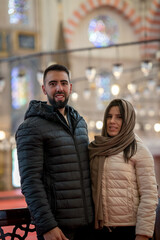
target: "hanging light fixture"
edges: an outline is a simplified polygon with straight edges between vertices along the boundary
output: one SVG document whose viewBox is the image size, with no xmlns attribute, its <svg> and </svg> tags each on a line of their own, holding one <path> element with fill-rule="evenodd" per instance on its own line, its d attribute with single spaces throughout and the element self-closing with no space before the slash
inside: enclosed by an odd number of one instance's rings
<svg viewBox="0 0 160 240">
<path fill-rule="evenodd" d="M 117 60 L 115 64 L 113 64 L 112 71 L 113 74 L 117 81 L 119 79 L 123 71 L 123 63 L 122 65 L 119 61 L 119 49 L 117 45 L 115 49 L 116 51 L 116 58 Z"/>
<path fill-rule="evenodd" d="M 0 133 L 0 141 L 4 140 L 6 137 L 6 133 L 5 132 L 1 130 Z"/>
<path fill-rule="evenodd" d="M 95 124 L 96 124 L 94 120 L 90 120 L 88 124 L 88 125 L 90 129 L 94 129 L 95 128 Z"/>
<path fill-rule="evenodd" d="M 160 132 L 160 123 L 156 123 L 155 122 L 154 127 L 155 132 Z"/>
<path fill-rule="evenodd" d="M 37 73 L 37 80 L 40 85 L 41 87 L 43 83 L 43 71 L 41 70 L 40 69 Z"/>
<path fill-rule="evenodd" d="M 26 75 L 26 74 L 25 70 L 21 69 L 19 72 L 18 76 L 17 77 L 21 83 L 22 82 L 25 81 Z"/>
<path fill-rule="evenodd" d="M 127 86 L 127 87 L 131 94 L 135 94 L 137 89 L 137 85 L 134 83 L 129 83 Z"/>
<path fill-rule="evenodd" d="M 159 83 L 156 87 L 156 92 L 159 96 L 160 94 L 160 85 Z"/>
<path fill-rule="evenodd" d="M 146 17 L 145 15 L 147 11 L 147 1 L 143 0 L 141 0 L 142 8 L 142 14 L 145 14 L 142 17 L 143 22 L 144 34 L 143 41 L 144 39 L 144 60 L 141 61 L 141 70 L 145 77 L 147 77 L 149 74 L 152 68 L 152 64 L 151 60 L 148 59 L 148 55 L 147 51 L 148 49 L 147 44 L 148 36 L 147 31 L 147 27 Z"/>
<path fill-rule="evenodd" d="M 141 63 L 141 70 L 144 75 L 144 76 L 148 76 L 152 68 L 152 62 L 149 60 L 143 60 Z"/>
<path fill-rule="evenodd" d="M 87 100 L 90 98 L 91 94 L 91 92 L 89 88 L 85 88 L 83 92 L 84 99 Z"/>
<path fill-rule="evenodd" d="M 89 82 L 93 82 L 95 78 L 96 74 L 96 69 L 95 68 L 90 66 L 91 67 L 87 67 L 85 71 L 85 73 L 86 77 Z"/>
<path fill-rule="evenodd" d="M 120 89 L 119 85 L 115 84 L 111 86 L 111 91 L 112 95 L 117 96 L 119 94 L 120 90 Z"/>
<path fill-rule="evenodd" d="M 75 102 L 77 101 L 79 96 L 77 92 L 75 91 L 73 91 L 71 95 L 71 99 L 74 103 Z"/>
<path fill-rule="evenodd" d="M 86 65 L 88 65 L 85 71 L 85 75 L 87 79 L 90 83 L 93 83 L 96 75 L 96 68 L 92 66 L 91 61 L 91 51 L 88 51 L 88 64 Z"/>
<path fill-rule="evenodd" d="M 99 120 L 100 121 L 96 121 L 96 128 L 99 130 L 101 130 L 103 126 L 103 122 Z"/>
<path fill-rule="evenodd" d="M 119 79 L 123 71 L 123 65 L 120 63 L 115 63 L 117 64 L 113 64 L 112 71 L 112 72 L 114 76 L 117 80 Z"/>
<path fill-rule="evenodd" d="M 150 79 L 149 81 L 148 79 L 147 86 L 150 91 L 153 91 L 155 89 L 156 85 L 156 81 L 154 79 Z"/>
<path fill-rule="evenodd" d="M 5 79 L 2 77 L 0 77 L 0 92 L 2 92 L 5 86 Z"/>
</svg>

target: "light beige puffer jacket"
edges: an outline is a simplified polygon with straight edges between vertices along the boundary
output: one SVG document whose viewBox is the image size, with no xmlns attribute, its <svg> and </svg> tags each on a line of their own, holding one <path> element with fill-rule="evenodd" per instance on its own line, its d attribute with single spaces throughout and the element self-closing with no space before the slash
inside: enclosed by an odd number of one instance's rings
<svg viewBox="0 0 160 240">
<path fill-rule="evenodd" d="M 98 162 L 94 161 L 94 158 L 91 162 L 91 169 L 92 185 L 93 197 L 95 205 L 95 225 L 97 229 L 99 225 L 104 226 L 136 226 L 136 234 L 152 237 L 154 229 L 155 217 L 155 212 L 158 200 L 156 179 L 154 169 L 154 163 L 153 158 L 150 152 L 144 145 L 141 141 L 137 141 L 137 152 L 131 159 L 128 163 L 124 163 L 123 152 L 106 158 L 104 164 L 98 165 Z"/>
</svg>

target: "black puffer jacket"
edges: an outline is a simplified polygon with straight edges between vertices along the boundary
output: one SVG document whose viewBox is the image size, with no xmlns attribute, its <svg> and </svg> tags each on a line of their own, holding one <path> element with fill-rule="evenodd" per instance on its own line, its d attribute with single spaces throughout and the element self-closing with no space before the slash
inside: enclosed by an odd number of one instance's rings
<svg viewBox="0 0 160 240">
<path fill-rule="evenodd" d="M 43 234 L 56 226 L 68 228 L 74 228 L 92 223 L 93 221 L 93 212 L 91 195 L 90 178 L 88 152 L 88 142 L 87 129 L 85 121 L 74 109 L 67 105 L 67 111 L 70 117 L 70 121 L 72 122 L 72 131 L 65 122 L 62 115 L 44 102 L 37 101 L 33 100 L 30 104 L 29 108 L 25 116 L 25 120 L 19 127 L 16 133 L 17 148 L 19 165 L 21 180 L 21 187 L 30 211 L 38 230 L 37 230 L 39 234 Z"/>
</svg>

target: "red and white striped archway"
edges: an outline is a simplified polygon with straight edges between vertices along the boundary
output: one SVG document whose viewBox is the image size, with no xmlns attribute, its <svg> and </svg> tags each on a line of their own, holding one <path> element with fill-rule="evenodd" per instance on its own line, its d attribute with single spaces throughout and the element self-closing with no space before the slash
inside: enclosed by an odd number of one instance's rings
<svg viewBox="0 0 160 240">
<path fill-rule="evenodd" d="M 140 31 L 144 31 L 146 30 L 147 34 L 147 38 L 148 40 L 153 39 L 159 39 L 160 37 L 160 0 L 153 0 L 150 8 L 146 17 L 146 29 L 143 29 Z M 147 44 L 146 49 L 147 47 L 148 51 L 150 54 L 151 55 L 155 54 L 158 49 L 160 49 L 160 42 L 155 42 Z"/>
<path fill-rule="evenodd" d="M 67 21 L 64 28 L 64 33 L 66 41 L 69 47 L 72 42 L 72 39 L 75 31 L 77 27 L 83 18 L 90 12 L 95 10 L 100 7 L 107 6 L 114 8 L 116 10 L 125 17 L 130 24 L 137 37 L 138 40 L 144 40 L 144 30 L 147 30 L 148 35 L 148 39 L 152 39 L 157 38 L 160 34 L 160 30 L 158 27 L 159 22 L 160 24 L 160 20 L 156 21 L 155 19 L 160 16 L 160 0 L 153 0 L 153 3 L 151 4 L 151 8 L 148 13 L 146 19 L 148 25 L 147 29 L 144 29 L 142 22 L 141 16 L 139 16 L 134 8 L 129 3 L 124 0 L 86 0 L 84 3 L 80 4 L 78 8 L 74 10 L 71 16 Z M 149 50 L 150 54 L 154 54 L 158 47 L 158 46 L 157 42 L 153 44 L 147 45 L 147 51 Z M 143 46 L 143 50 L 145 51 L 145 46 Z M 143 52 L 142 50 L 142 54 L 143 56 Z"/>
</svg>

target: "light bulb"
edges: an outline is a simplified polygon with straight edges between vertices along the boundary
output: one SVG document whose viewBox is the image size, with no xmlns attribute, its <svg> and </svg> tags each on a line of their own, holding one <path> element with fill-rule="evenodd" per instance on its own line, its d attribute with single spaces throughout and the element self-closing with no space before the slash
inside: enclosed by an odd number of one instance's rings
<svg viewBox="0 0 160 240">
<path fill-rule="evenodd" d="M 93 67 L 87 67 L 85 71 L 86 78 L 87 78 L 89 82 L 93 82 L 94 79 L 96 74 L 96 69 Z"/>
<path fill-rule="evenodd" d="M 155 132 L 160 132 L 160 123 L 155 123 L 154 128 Z"/>
<path fill-rule="evenodd" d="M 0 77 L 0 92 L 2 92 L 5 86 L 5 79 L 2 77 Z"/>
<path fill-rule="evenodd" d="M 119 63 L 117 63 L 113 65 L 112 72 L 114 76 L 117 80 L 119 79 L 123 71 L 123 65 Z"/>
<path fill-rule="evenodd" d="M 0 141 L 4 140 L 6 137 L 6 135 L 4 131 L 0 131 Z"/>
<path fill-rule="evenodd" d="M 78 97 L 78 93 L 77 92 L 73 92 L 71 95 L 72 102 L 73 100 L 74 102 L 77 101 Z"/>
<path fill-rule="evenodd" d="M 120 91 L 120 90 L 119 86 L 117 84 L 114 84 L 113 86 L 112 84 L 111 91 L 113 95 L 118 95 Z"/>
<path fill-rule="evenodd" d="M 103 122 L 101 121 L 97 121 L 96 123 L 96 127 L 98 130 L 102 129 L 103 125 Z"/>
<path fill-rule="evenodd" d="M 152 62 L 149 60 L 145 60 L 141 62 L 141 71 L 143 72 L 144 76 L 148 76 L 152 68 Z"/>
<path fill-rule="evenodd" d="M 41 70 L 37 72 L 37 80 L 41 87 L 43 83 L 43 70 L 42 72 Z"/>
<path fill-rule="evenodd" d="M 130 83 L 130 85 L 129 83 L 127 87 L 128 89 L 131 93 L 131 94 L 135 94 L 136 92 L 137 87 L 136 84 L 132 83 Z"/>
</svg>

